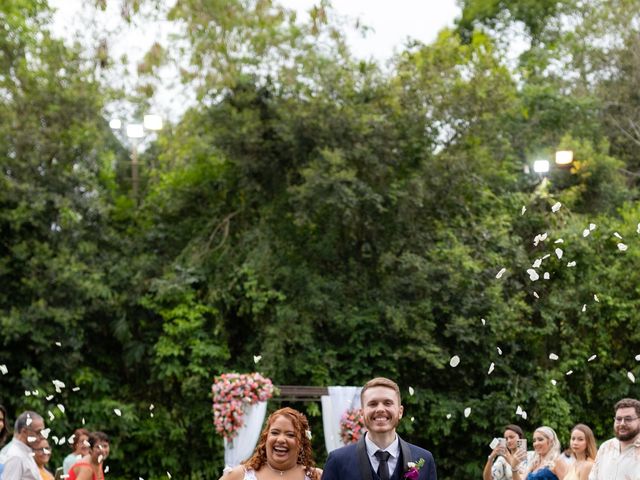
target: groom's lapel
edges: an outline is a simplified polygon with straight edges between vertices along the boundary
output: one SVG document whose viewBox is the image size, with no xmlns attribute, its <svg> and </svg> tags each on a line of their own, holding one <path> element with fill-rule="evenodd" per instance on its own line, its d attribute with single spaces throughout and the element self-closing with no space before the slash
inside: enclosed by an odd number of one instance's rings
<svg viewBox="0 0 640 480">
<path fill-rule="evenodd" d="M 370 463 L 366 448 L 365 439 L 364 441 L 365 436 L 363 434 L 356 445 L 357 453 L 358 464 L 360 471 L 362 480 L 373 480 L 371 464 Z"/>
<path fill-rule="evenodd" d="M 398 436 L 400 447 L 401 452 L 402 456 L 403 466 L 402 472 L 405 473 L 408 471 L 408 463 L 413 461 L 410 449 L 409 444 Z"/>
</svg>

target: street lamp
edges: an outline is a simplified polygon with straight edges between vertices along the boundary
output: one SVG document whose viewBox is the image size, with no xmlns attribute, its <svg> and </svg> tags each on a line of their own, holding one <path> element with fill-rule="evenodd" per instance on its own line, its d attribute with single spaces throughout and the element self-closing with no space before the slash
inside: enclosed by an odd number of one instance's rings
<svg viewBox="0 0 640 480">
<path fill-rule="evenodd" d="M 137 202 L 138 198 L 139 184 L 138 163 L 138 147 L 140 140 L 145 137 L 148 131 L 157 131 L 162 129 L 163 123 L 162 118 L 158 115 L 146 114 L 144 116 L 143 123 L 130 123 L 126 124 L 125 131 L 126 137 L 130 140 L 131 146 L 131 165 L 132 193 L 135 201 Z M 112 118 L 108 125 L 114 130 L 122 131 L 122 121 L 117 118 Z"/>
<path fill-rule="evenodd" d="M 555 163 L 558 165 L 563 166 L 571 164 L 573 160 L 573 151 L 569 150 L 563 150 L 559 151 L 556 151 L 555 156 Z"/>
<path fill-rule="evenodd" d="M 534 172 L 541 174 L 548 173 L 550 169 L 550 164 L 548 160 L 544 159 L 538 159 L 540 160 L 535 160 L 533 164 L 533 168 Z"/>
</svg>

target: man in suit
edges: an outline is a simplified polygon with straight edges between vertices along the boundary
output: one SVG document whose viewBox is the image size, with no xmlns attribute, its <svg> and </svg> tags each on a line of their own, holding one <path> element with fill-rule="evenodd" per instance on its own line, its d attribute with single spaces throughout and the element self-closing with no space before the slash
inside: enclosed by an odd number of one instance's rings
<svg viewBox="0 0 640 480">
<path fill-rule="evenodd" d="M 390 379 L 379 377 L 371 380 L 364 385 L 361 395 L 364 422 L 367 432 L 356 444 L 351 444 L 331 452 L 325 465 L 322 480 L 403 480 L 408 473 L 411 480 L 437 480 L 435 463 L 432 455 L 429 451 L 403 441 L 396 433 L 396 428 L 402 417 L 403 409 L 398 385 Z M 422 465 L 416 473 L 414 464 Z"/>
</svg>

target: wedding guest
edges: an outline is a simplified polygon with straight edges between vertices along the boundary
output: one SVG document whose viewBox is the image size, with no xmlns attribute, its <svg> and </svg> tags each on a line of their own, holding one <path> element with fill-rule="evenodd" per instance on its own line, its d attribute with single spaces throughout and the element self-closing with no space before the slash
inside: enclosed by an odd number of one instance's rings
<svg viewBox="0 0 640 480">
<path fill-rule="evenodd" d="M 72 452 L 68 455 L 67 455 L 63 461 L 63 475 L 67 475 L 69 470 L 73 464 L 89 453 L 89 444 L 88 439 L 89 435 L 89 431 L 83 428 L 79 428 L 74 431 L 73 435 Z"/>
<path fill-rule="evenodd" d="M 348 445 L 331 452 L 326 462 L 322 480 L 349 480 L 361 478 L 373 478 L 376 473 L 380 480 L 394 480 L 406 477 L 418 480 L 437 480 L 436 467 L 432 454 L 426 450 L 403 440 L 396 434 L 396 429 L 402 417 L 403 409 L 398 385 L 390 379 L 379 377 L 371 380 L 364 385 L 361 392 L 361 399 L 364 423 L 367 431 L 356 444 Z"/>
<path fill-rule="evenodd" d="M 7 428 L 8 422 L 8 416 L 6 408 L 0 404 L 0 447 L 3 447 L 5 444 L 9 435 L 8 426 Z"/>
<path fill-rule="evenodd" d="M 54 476 L 50 471 L 45 468 L 50 459 L 51 455 L 51 451 L 50 446 L 48 440 L 43 438 L 44 439 L 40 440 L 34 449 L 34 459 L 38 467 L 40 474 L 42 480 L 54 480 Z"/>
<path fill-rule="evenodd" d="M 637 399 L 625 398 L 615 404 L 614 431 L 615 437 L 603 443 L 599 448 L 593 468 L 588 480 L 618 480 L 637 479 L 640 475 L 640 403 Z"/>
<path fill-rule="evenodd" d="M 584 424 L 578 424 L 573 427 L 571 433 L 570 448 L 573 461 L 569 464 L 567 473 L 564 480 L 587 480 L 594 463 L 597 450 L 594 434 L 590 428 Z"/>
<path fill-rule="evenodd" d="M 37 466 L 33 458 L 33 448 L 39 440 L 43 438 L 42 432 L 45 427 L 43 418 L 35 412 L 31 411 L 25 411 L 19 415 L 15 422 L 13 439 L 10 443 L 9 448 L 6 454 L 7 458 L 4 464 L 3 476 L 3 480 L 40 480 L 40 474 Z"/>
<path fill-rule="evenodd" d="M 524 438 L 524 433 L 519 426 L 510 424 L 506 426 L 504 430 L 504 437 L 505 443 L 495 447 L 488 458 L 483 471 L 483 480 L 512 480 L 512 471 L 511 466 L 505 456 L 507 453 L 512 455 L 520 455 L 521 462 L 519 468 L 523 471 L 526 467 L 526 452 L 519 454 L 517 452 L 517 440 Z"/>
<path fill-rule="evenodd" d="M 257 447 L 249 460 L 226 473 L 220 480 L 279 480 L 285 478 L 289 480 L 319 480 L 322 472 L 320 469 L 316 468 L 311 445 L 309 425 L 305 416 L 298 411 L 291 408 L 285 407 L 274 412 L 268 417 L 266 425 L 261 433 Z"/>
<path fill-rule="evenodd" d="M 514 480 L 522 480 L 523 477 L 527 480 L 564 480 L 567 470 L 567 463 L 561 457 L 560 443 L 555 431 L 551 428 L 546 426 L 542 426 L 535 430 L 533 437 L 533 442 L 534 454 L 526 470 L 526 476 L 523 476 L 519 469 L 521 461 L 516 457 L 513 456 L 510 458 Z"/>
<path fill-rule="evenodd" d="M 69 470 L 67 480 L 104 480 L 103 463 L 109 455 L 110 449 L 109 437 L 104 432 L 90 432 L 88 437 L 89 449 L 88 453 L 75 463 Z"/>
</svg>

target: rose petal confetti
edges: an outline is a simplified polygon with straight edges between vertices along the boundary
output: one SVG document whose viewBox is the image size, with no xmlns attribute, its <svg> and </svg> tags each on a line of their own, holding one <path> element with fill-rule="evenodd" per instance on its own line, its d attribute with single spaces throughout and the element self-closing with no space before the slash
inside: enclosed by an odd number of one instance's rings
<svg viewBox="0 0 640 480">
<path fill-rule="evenodd" d="M 640 354 L 638 355 L 636 355 L 635 358 L 636 361 L 640 361 Z"/>
<path fill-rule="evenodd" d="M 640 223 L 638 223 L 637 228 L 637 233 L 640 234 Z"/>
<path fill-rule="evenodd" d="M 8 372 L 8 370 L 5 364 L 1 364 L 3 365 L 0 365 L 0 372 L 4 375 L 6 375 Z"/>
<path fill-rule="evenodd" d="M 516 411 L 516 415 L 521 415 L 523 412 L 522 408 L 518 404 Z"/>
<path fill-rule="evenodd" d="M 34 390 L 31 392 L 33 396 L 37 396 L 39 395 L 39 391 L 37 389 L 35 390 Z"/>
<path fill-rule="evenodd" d="M 497 353 L 500 355 L 502 355 L 502 351 L 500 347 L 496 347 L 497 349 Z"/>
<path fill-rule="evenodd" d="M 472 408 L 468 407 L 466 409 L 465 407 L 464 413 L 464 417 L 467 418 L 468 418 L 471 413 L 471 409 Z"/>
<path fill-rule="evenodd" d="M 62 445 L 65 444 L 66 440 L 66 439 L 67 438 L 63 437 L 59 439 L 58 444 L 58 445 Z"/>
<path fill-rule="evenodd" d="M 76 392 L 80 390 L 80 387 L 76 387 L 78 386 L 72 388 L 73 393 L 74 392 Z"/>
<path fill-rule="evenodd" d="M 527 418 L 527 412 L 525 411 L 523 411 L 521 415 L 522 419 L 526 420 Z"/>
<path fill-rule="evenodd" d="M 583 304 L 581 311 L 584 312 L 586 311 L 587 305 L 585 304 Z"/>
<path fill-rule="evenodd" d="M 561 259 L 563 255 L 563 250 L 560 248 L 556 248 L 555 251 L 555 253 L 558 259 Z"/>
<path fill-rule="evenodd" d="M 494 371 L 495 367 L 495 366 L 494 362 L 492 362 L 489 367 L 488 371 L 488 375 L 489 375 Z"/>
<path fill-rule="evenodd" d="M 55 388 L 57 393 L 61 393 L 61 389 L 65 388 L 65 384 L 62 382 L 58 380 L 52 380 L 52 382 Z"/>
<path fill-rule="evenodd" d="M 484 327 L 486 324 L 486 320 L 483 318 L 481 318 L 481 322 Z"/>
<path fill-rule="evenodd" d="M 557 381 L 554 379 L 552 379 L 551 382 L 551 384 L 555 386 L 557 385 Z"/>
<path fill-rule="evenodd" d="M 597 358 L 597 354 L 593 354 L 595 355 L 590 356 L 587 361 L 590 362 L 596 359 Z"/>
<path fill-rule="evenodd" d="M 451 357 L 450 362 L 449 362 L 451 367 L 455 368 L 456 367 L 460 364 L 460 357 L 457 355 L 453 355 L 455 356 Z"/>
<path fill-rule="evenodd" d="M 521 215 L 525 215 L 523 214 L 525 213 L 527 209 L 526 210 L 526 206 L 522 206 L 521 213 Z M 639 234 L 640 232 L 640 223 L 639 225 Z"/>
<path fill-rule="evenodd" d="M 46 428 L 41 430 L 41 434 L 43 437 L 43 438 L 47 439 L 51 431 L 51 429 L 50 428 Z"/>
<path fill-rule="evenodd" d="M 413 396 L 415 392 L 414 388 L 410 386 L 409 385 L 408 390 L 410 395 Z"/>
<path fill-rule="evenodd" d="M 536 246 L 541 242 L 546 240 L 548 236 L 547 232 L 544 232 L 546 233 L 536 235 L 536 236 L 534 239 L 534 246 Z"/>
<path fill-rule="evenodd" d="M 613 235 L 617 238 L 621 240 L 622 240 L 622 236 L 617 232 L 613 232 L 615 233 Z"/>
<path fill-rule="evenodd" d="M 105 474 L 109 472 L 109 466 L 107 466 L 109 465 L 105 466 L 104 471 Z"/>
<path fill-rule="evenodd" d="M 452 415 L 453 414 L 449 413 L 445 415 L 447 416 L 446 417 L 447 419 L 451 419 Z"/>
<path fill-rule="evenodd" d="M 57 407 L 62 413 L 65 413 L 65 409 L 64 405 L 60 404 L 58 404 Z"/>
<path fill-rule="evenodd" d="M 570 375 L 573 373 L 573 370 L 570 370 L 566 372 L 565 375 L 569 376 Z"/>
<path fill-rule="evenodd" d="M 560 210 L 560 209 L 562 205 L 560 202 L 556 202 L 551 208 L 551 210 L 554 214 L 555 213 Z"/>
<path fill-rule="evenodd" d="M 495 279 L 500 279 L 504 274 L 506 272 L 506 268 L 502 268 L 496 275 Z"/>
<path fill-rule="evenodd" d="M 171 472 L 166 471 L 168 472 L 166 472 L 169 479 L 173 478 L 172 477 L 170 473 Z M 414 417 L 412 417 L 411 419 L 412 423 L 414 421 Z"/>
<path fill-rule="evenodd" d="M 593 296 L 595 301 L 598 302 L 599 302 L 599 299 L 597 295 L 595 293 Z"/>
<path fill-rule="evenodd" d="M 527 274 L 528 272 L 531 281 L 537 281 L 539 278 L 539 274 L 533 269 L 527 269 Z"/>
<path fill-rule="evenodd" d="M 532 265 L 533 269 L 538 268 L 540 267 L 542 263 L 542 259 L 536 259 Z"/>
<path fill-rule="evenodd" d="M 553 243 L 557 244 L 564 243 L 564 240 L 561 238 L 558 239 Z"/>
<path fill-rule="evenodd" d="M 622 243 L 618 243 L 617 246 L 620 251 L 626 251 L 628 248 L 628 246 Z"/>
<path fill-rule="evenodd" d="M 596 224 L 592 223 L 590 223 L 589 226 L 589 230 L 592 231 L 596 229 Z"/>
<path fill-rule="evenodd" d="M 576 265 L 576 261 L 570 261 L 572 262 L 568 262 L 567 267 L 575 267 Z"/>
<path fill-rule="evenodd" d="M 540 298 L 537 292 L 536 293 L 534 290 L 533 295 L 536 299 L 539 299 Z"/>
<path fill-rule="evenodd" d="M 254 355 L 253 358 L 254 364 L 258 364 L 262 358 L 262 356 L 260 355 Z"/>
<path fill-rule="evenodd" d="M 410 420 L 412 423 L 415 422 L 415 418 L 413 415 L 410 419 Z"/>
<path fill-rule="evenodd" d="M 55 343 L 56 346 L 60 347 L 62 346 L 61 342 L 58 341 L 56 342 Z"/>
<path fill-rule="evenodd" d="M 121 416 L 122 414 L 121 410 L 117 408 L 112 409 L 117 416 Z"/>
<path fill-rule="evenodd" d="M 550 353 L 549 355 L 549 359 L 555 361 L 559 359 L 558 355 L 554 353 Z"/>
<path fill-rule="evenodd" d="M 49 410 L 46 412 L 48 412 L 49 420 L 52 421 L 56 418 L 55 417 L 53 413 Z"/>
<path fill-rule="evenodd" d="M 632 383 L 635 383 L 635 377 L 633 373 L 629 371 L 628 373 L 627 371 L 627 376 Z"/>
<path fill-rule="evenodd" d="M 30 443 L 34 443 L 36 441 L 37 437 L 33 436 L 29 436 L 28 435 L 27 440 Z"/>
<path fill-rule="evenodd" d="M 583 230 L 583 234 L 582 232 L 583 237 L 587 237 L 590 233 L 591 231 L 588 229 Z"/>
<path fill-rule="evenodd" d="M 27 396 L 31 396 L 31 391 L 25 390 L 24 395 Z"/>
<path fill-rule="evenodd" d="M 53 399 L 54 397 L 54 395 L 49 395 L 44 398 L 48 401 L 49 401 Z"/>
<path fill-rule="evenodd" d="M 549 272 L 545 272 L 543 275 L 543 277 L 545 280 L 549 280 L 550 278 L 550 274 Z"/>
<path fill-rule="evenodd" d="M 550 257 L 552 255 L 550 254 L 545 254 L 542 258 L 542 260 L 544 260 Z"/>
</svg>

